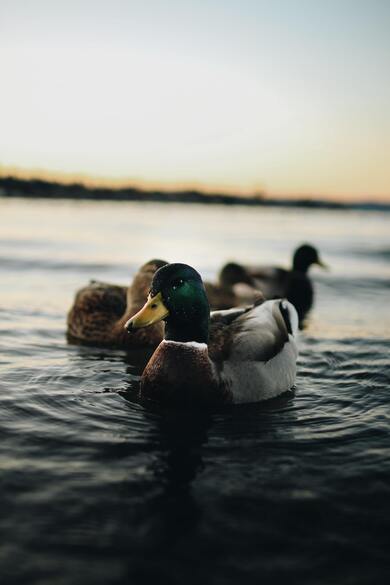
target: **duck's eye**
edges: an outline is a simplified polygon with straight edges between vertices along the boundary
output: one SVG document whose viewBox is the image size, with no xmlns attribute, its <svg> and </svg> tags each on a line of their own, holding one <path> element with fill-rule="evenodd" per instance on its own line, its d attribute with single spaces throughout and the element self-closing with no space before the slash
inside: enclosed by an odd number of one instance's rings
<svg viewBox="0 0 390 585">
<path fill-rule="evenodd" d="M 172 289 L 175 290 L 178 288 L 179 288 L 184 284 L 184 280 L 183 279 L 179 279 L 175 281 L 174 282 L 172 285 Z"/>
</svg>

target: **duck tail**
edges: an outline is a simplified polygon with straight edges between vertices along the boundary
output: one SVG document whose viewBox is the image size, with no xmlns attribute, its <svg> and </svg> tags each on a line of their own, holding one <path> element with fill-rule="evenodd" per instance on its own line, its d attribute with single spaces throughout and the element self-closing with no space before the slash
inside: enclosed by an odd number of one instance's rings
<svg viewBox="0 0 390 585">
<path fill-rule="evenodd" d="M 289 302 L 285 299 L 281 300 L 279 305 L 280 311 L 284 320 L 287 330 L 290 335 L 296 336 L 298 329 L 298 322 L 299 322 L 297 313 L 294 306 Z"/>
</svg>

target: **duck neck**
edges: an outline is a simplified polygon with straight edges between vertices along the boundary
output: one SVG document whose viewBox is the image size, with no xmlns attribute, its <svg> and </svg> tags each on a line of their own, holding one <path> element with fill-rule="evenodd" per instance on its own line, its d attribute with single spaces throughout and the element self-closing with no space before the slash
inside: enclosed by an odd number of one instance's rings
<svg viewBox="0 0 390 585">
<path fill-rule="evenodd" d="M 305 274 L 307 273 L 311 263 L 309 263 L 306 259 L 298 257 L 294 257 L 292 269 L 295 271 Z"/>
<path fill-rule="evenodd" d="M 208 317 L 200 321 L 192 322 L 173 320 L 168 318 L 165 325 L 165 339 L 169 341 L 184 342 L 182 343 L 190 342 L 194 342 L 207 344 L 209 336 L 209 317 Z"/>
</svg>

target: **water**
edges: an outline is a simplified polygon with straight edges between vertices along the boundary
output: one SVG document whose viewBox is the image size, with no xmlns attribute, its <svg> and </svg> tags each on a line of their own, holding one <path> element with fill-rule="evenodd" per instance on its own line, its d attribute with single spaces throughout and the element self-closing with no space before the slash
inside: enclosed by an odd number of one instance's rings
<svg viewBox="0 0 390 585">
<path fill-rule="evenodd" d="M 269 583 L 364 584 L 385 583 L 389 574 L 388 537 L 390 526 L 390 445 L 389 386 L 390 312 L 388 307 L 390 280 L 390 244 L 389 215 L 372 212 L 258 209 L 118 203 L 25 201 L 0 199 L 0 348 L 0 484 L 1 582 L 7 584 L 71 585 L 139 583 L 181 584 Z M 332 272 L 313 271 L 317 297 L 308 328 L 299 335 L 300 355 L 296 389 L 269 403 L 224 408 L 211 412 L 181 412 L 139 402 L 136 391 L 143 357 L 114 350 L 70 346 L 65 343 L 65 317 L 75 290 L 91 278 L 126 283 L 140 264 L 152 257 L 190 263 L 208 278 L 214 277 L 220 265 L 229 258 L 249 262 L 287 263 L 293 248 L 303 240 L 316 244 Z"/>
</svg>

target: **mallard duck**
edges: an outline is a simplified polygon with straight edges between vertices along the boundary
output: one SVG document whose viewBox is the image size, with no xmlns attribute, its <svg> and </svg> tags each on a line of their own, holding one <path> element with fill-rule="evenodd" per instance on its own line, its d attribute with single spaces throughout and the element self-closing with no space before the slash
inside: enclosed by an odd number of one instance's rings
<svg viewBox="0 0 390 585">
<path fill-rule="evenodd" d="M 163 326 L 160 322 L 148 330 L 140 330 L 133 336 L 129 336 L 124 329 L 124 324 L 143 306 L 148 295 L 153 276 L 157 269 L 165 265 L 164 261 L 154 259 L 143 265 L 135 276 L 130 287 L 114 285 L 96 281 L 92 281 L 89 285 L 79 290 L 76 294 L 74 303 L 67 316 L 67 337 L 70 342 L 91 345 L 133 348 L 147 346 L 157 347 L 163 337 Z"/>
<path fill-rule="evenodd" d="M 155 351 L 142 374 L 140 389 L 141 396 L 164 401 L 190 404 L 194 402 L 215 403 L 231 402 L 239 403 L 260 401 L 274 397 L 290 389 L 294 383 L 296 371 L 297 348 L 295 339 L 298 321 L 294 307 L 287 300 L 266 301 L 251 307 L 227 310 L 210 313 L 209 304 L 201 277 L 193 268 L 185 264 L 173 263 L 160 268 L 154 275 L 148 299 L 144 307 L 125 324 L 125 329 L 133 335 L 141 329 L 165 320 L 165 337 Z"/>
<path fill-rule="evenodd" d="M 218 283 L 204 282 L 206 293 L 212 310 L 225 309 L 257 303 L 265 298 L 262 293 L 257 287 L 254 280 L 243 267 L 235 263 L 229 263 L 221 273 L 220 272 Z"/>
<path fill-rule="evenodd" d="M 262 266 L 252 267 L 248 266 L 242 268 L 247 277 L 251 278 L 255 286 L 261 290 L 266 299 L 285 298 L 293 304 L 297 311 L 299 320 L 300 328 L 303 324 L 304 318 L 313 305 L 314 295 L 313 285 L 309 276 L 308 271 L 311 265 L 316 264 L 323 268 L 327 268 L 320 258 L 318 252 L 312 245 L 303 244 L 294 251 L 292 266 L 290 270 L 284 269 L 276 266 L 270 267 Z M 230 272 L 230 268 L 231 264 L 227 264 L 223 268 L 220 275 L 220 279 L 226 271 Z"/>
</svg>

